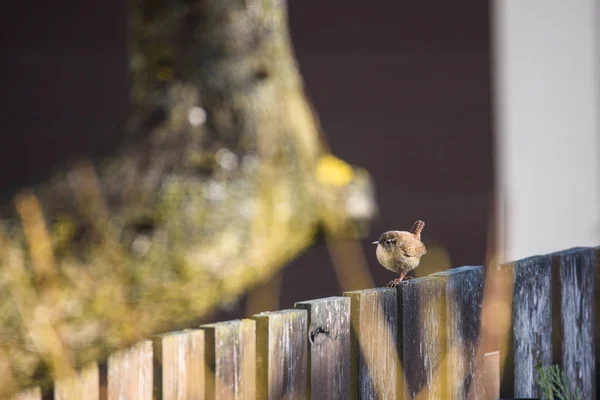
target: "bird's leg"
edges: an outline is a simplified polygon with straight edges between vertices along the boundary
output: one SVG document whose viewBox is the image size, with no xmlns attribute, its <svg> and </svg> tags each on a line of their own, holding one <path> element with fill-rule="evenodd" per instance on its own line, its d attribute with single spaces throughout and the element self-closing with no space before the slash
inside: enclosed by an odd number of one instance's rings
<svg viewBox="0 0 600 400">
<path fill-rule="evenodd" d="M 389 282 L 386 286 L 388 288 L 395 288 L 403 279 L 406 274 L 407 273 L 403 273 L 401 274 L 400 274 L 399 278 L 397 278 Z"/>
</svg>

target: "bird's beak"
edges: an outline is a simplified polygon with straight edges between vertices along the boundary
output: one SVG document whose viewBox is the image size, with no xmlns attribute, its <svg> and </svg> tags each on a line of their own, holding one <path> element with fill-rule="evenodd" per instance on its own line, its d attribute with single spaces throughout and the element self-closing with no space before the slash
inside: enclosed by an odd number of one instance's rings
<svg viewBox="0 0 600 400">
<path fill-rule="evenodd" d="M 374 242 L 371 243 L 373 244 L 379 244 L 379 242 L 378 241 L 374 241 Z"/>
</svg>

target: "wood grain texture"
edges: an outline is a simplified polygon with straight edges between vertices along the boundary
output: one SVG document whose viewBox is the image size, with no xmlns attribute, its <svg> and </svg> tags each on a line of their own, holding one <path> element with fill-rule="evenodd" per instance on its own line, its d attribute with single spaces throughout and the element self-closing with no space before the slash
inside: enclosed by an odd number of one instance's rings
<svg viewBox="0 0 600 400">
<path fill-rule="evenodd" d="M 502 265 L 499 267 L 512 272 L 513 280 L 512 324 L 508 348 L 500 350 L 506 352 L 505 372 L 502 384 L 502 397 L 541 397 L 537 383 L 538 375 L 535 369 L 537 364 L 549 365 L 552 361 L 552 310 L 553 302 L 551 289 L 552 263 L 550 256 L 537 256 Z"/>
<path fill-rule="evenodd" d="M 205 349 L 204 332 L 200 330 L 186 330 L 188 331 L 175 332 L 159 336 L 154 342 L 154 354 L 155 360 L 160 367 L 160 377 L 156 375 L 158 371 L 155 371 L 155 377 L 161 379 L 160 386 L 156 389 L 162 391 L 162 400 L 205 400 L 205 362 L 204 357 Z M 160 384 L 155 381 L 155 386 Z"/>
<path fill-rule="evenodd" d="M 594 248 L 595 260 L 595 264 L 594 269 L 595 273 L 594 284 L 594 332 L 594 341 L 596 344 L 595 348 L 596 374 L 596 378 L 595 380 L 596 386 L 595 390 L 597 399 L 598 382 L 600 381 L 600 367 L 597 365 L 600 361 L 600 345 L 597 344 L 600 343 L 600 246 Z"/>
<path fill-rule="evenodd" d="M 570 390 L 579 389 L 584 399 L 596 399 L 596 369 L 594 332 L 595 317 L 594 319 L 595 278 L 597 263 L 597 253 L 595 249 L 587 248 L 578 248 L 552 254 L 555 276 L 559 277 L 559 281 L 554 283 L 561 289 L 554 291 L 560 294 L 560 302 L 556 302 L 554 315 L 555 327 L 560 326 L 556 333 L 558 340 L 563 345 L 559 360 L 566 375 Z"/>
<path fill-rule="evenodd" d="M 446 295 L 445 279 L 433 276 L 414 279 L 398 285 L 399 338 L 401 345 L 402 364 L 404 368 L 404 381 L 403 390 L 405 399 L 419 398 L 428 399 L 442 399 L 447 398 L 447 369 L 442 360 L 446 354 Z"/>
<path fill-rule="evenodd" d="M 476 387 L 478 382 L 475 375 L 476 365 L 476 354 L 480 339 L 479 333 L 482 301 L 483 295 L 483 268 L 479 266 L 466 266 L 448 270 L 431 275 L 442 280 L 445 287 L 446 304 L 446 349 L 448 366 L 447 370 L 448 374 L 446 380 L 448 397 L 454 399 L 466 399 L 470 390 L 481 391 Z"/>
<path fill-rule="evenodd" d="M 108 358 L 108 400 L 127 400 L 131 399 L 142 400 L 151 400 L 153 392 L 153 353 L 151 341 L 144 341 L 131 348 L 117 353 Z"/>
<path fill-rule="evenodd" d="M 71 400 L 80 399 L 99 400 L 99 371 L 96 363 L 89 366 L 76 373 L 76 376 L 58 381 L 55 385 L 54 390 L 54 400 Z"/>
<path fill-rule="evenodd" d="M 236 400 L 255 399 L 256 395 L 256 323 L 252 320 L 245 319 L 201 326 L 206 336 L 206 352 L 205 356 L 206 366 L 206 387 L 207 399 L 229 399 Z"/>
<path fill-rule="evenodd" d="M 351 399 L 400 399 L 399 380 L 401 369 L 398 354 L 397 330 L 398 326 L 397 321 L 398 315 L 396 293 L 396 289 L 380 288 L 343 293 L 351 299 L 351 323 L 352 329 L 351 354 L 352 358 L 351 367 Z"/>
<path fill-rule="evenodd" d="M 254 316 L 256 323 L 257 340 L 256 344 L 257 348 L 257 399 L 282 400 L 301 400 L 306 399 L 308 390 L 307 361 L 307 312 L 303 310 L 284 310 L 284 311 L 260 313 Z"/>
<path fill-rule="evenodd" d="M 308 316 L 308 333 L 307 337 L 308 353 L 309 399 L 320 399 L 343 400 L 348 399 L 350 395 L 350 343 L 351 339 L 350 330 L 350 299 L 346 297 L 332 297 L 322 299 L 296 303 L 295 308 L 307 310 Z"/>
</svg>

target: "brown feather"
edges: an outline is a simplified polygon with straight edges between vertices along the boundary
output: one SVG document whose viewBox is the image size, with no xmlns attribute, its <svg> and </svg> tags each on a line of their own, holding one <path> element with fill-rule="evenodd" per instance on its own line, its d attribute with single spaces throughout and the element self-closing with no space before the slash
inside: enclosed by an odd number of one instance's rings
<svg viewBox="0 0 600 400">
<path fill-rule="evenodd" d="M 424 229 L 425 223 L 425 222 L 421 220 L 417 220 L 413 225 L 413 226 L 410 231 L 418 240 L 420 240 L 420 236 L 423 229 Z"/>
</svg>

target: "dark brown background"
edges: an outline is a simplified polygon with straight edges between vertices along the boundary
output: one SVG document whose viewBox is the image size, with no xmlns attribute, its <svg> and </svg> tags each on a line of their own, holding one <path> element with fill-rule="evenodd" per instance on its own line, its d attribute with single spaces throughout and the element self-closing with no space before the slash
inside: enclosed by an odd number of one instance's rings
<svg viewBox="0 0 600 400">
<path fill-rule="evenodd" d="M 377 285 L 383 285 L 395 276 L 379 267 L 369 243 L 386 229 L 409 229 L 415 218 L 427 221 L 423 239 L 427 245 L 440 246 L 448 252 L 452 266 L 483 263 L 485 255 L 489 208 L 493 186 L 493 167 L 490 92 L 490 50 L 488 2 L 479 0 L 455 2 L 382 0 L 378 1 L 338 0 L 319 1 L 289 0 L 291 29 L 298 59 L 310 96 L 316 106 L 333 152 L 343 159 L 368 169 L 376 180 L 381 217 L 374 225 L 372 238 L 364 244 Z M 19 9 L 3 11 L 2 49 L 4 54 L 0 84 L 2 90 L 0 128 L 0 186 L 4 190 L 47 171 L 50 166 L 74 152 L 88 152 L 110 141 L 127 112 L 128 91 L 125 0 L 47 2 L 38 0 L 11 4 Z M 319 242 L 284 271 L 281 307 L 288 307 L 297 301 L 340 294 L 324 243 Z"/>
</svg>

